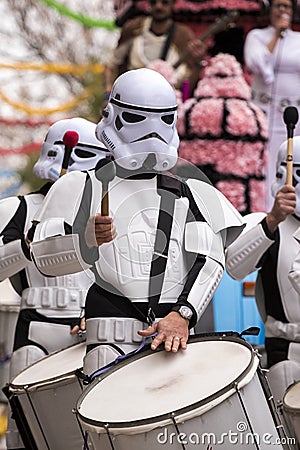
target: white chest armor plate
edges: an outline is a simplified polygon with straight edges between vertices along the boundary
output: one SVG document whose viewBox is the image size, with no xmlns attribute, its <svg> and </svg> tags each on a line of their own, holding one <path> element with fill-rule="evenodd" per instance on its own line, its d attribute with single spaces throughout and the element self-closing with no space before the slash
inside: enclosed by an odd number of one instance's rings
<svg viewBox="0 0 300 450">
<path fill-rule="evenodd" d="M 110 214 L 113 218 L 117 233 L 117 237 L 110 243 L 102 245 L 99 249 L 100 257 L 96 264 L 97 271 L 102 279 L 111 284 L 117 286 L 123 295 L 134 301 L 148 301 L 149 278 L 155 240 L 160 198 L 156 190 L 156 179 L 144 180 L 122 180 L 121 184 L 117 176 L 110 186 Z M 175 205 L 166 272 L 160 302 L 174 302 L 182 290 L 185 280 L 187 271 L 183 248 L 185 222 L 189 203 L 187 198 L 175 200 Z"/>
<path fill-rule="evenodd" d="M 278 257 L 277 277 L 284 310 L 288 321 L 294 323 L 300 323 L 300 297 L 296 290 L 293 287 L 289 280 L 288 275 L 291 265 L 295 258 L 299 250 L 299 248 L 293 237 L 293 235 L 299 226 L 299 221 L 293 217 L 289 217 L 279 225 L 280 235 L 280 245 Z"/>
</svg>

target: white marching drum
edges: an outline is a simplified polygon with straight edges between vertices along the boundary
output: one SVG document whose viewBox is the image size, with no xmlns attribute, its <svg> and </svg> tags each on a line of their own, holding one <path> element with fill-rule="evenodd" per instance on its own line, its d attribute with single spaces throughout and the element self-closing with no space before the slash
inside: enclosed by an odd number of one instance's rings
<svg viewBox="0 0 300 450">
<path fill-rule="evenodd" d="M 300 380 L 291 385 L 287 390 L 284 396 L 283 401 L 283 408 L 289 420 L 291 427 L 294 432 L 300 446 Z"/>
<path fill-rule="evenodd" d="M 7 402 L 7 399 L 2 392 L 2 389 L 9 380 L 9 363 L 13 348 L 14 336 L 18 315 L 20 308 L 17 303 L 9 302 L 2 302 L 0 305 L 0 402 Z"/>
<path fill-rule="evenodd" d="M 30 447 L 39 450 L 83 450 L 83 436 L 73 411 L 77 400 L 82 392 L 82 386 L 75 370 L 83 368 L 83 360 L 87 346 L 83 342 L 54 353 L 41 359 L 25 369 L 9 382 L 9 399 L 13 412 L 22 421 L 21 427 L 28 440 L 32 436 L 34 443 L 30 443 Z"/>
<path fill-rule="evenodd" d="M 256 449 L 282 449 L 274 417 L 274 412 L 266 399 L 265 390 L 258 371 L 259 359 L 252 347 L 243 340 L 232 336 L 211 336 L 207 337 L 191 336 L 187 350 L 173 353 L 160 350 L 155 352 L 148 349 L 115 365 L 112 369 L 103 373 L 84 390 L 77 403 L 76 407 L 78 418 L 96 450 L 150 450 L 157 449 L 168 450 L 223 447 L 225 450 L 241 448 L 246 445 L 248 450 Z"/>
</svg>

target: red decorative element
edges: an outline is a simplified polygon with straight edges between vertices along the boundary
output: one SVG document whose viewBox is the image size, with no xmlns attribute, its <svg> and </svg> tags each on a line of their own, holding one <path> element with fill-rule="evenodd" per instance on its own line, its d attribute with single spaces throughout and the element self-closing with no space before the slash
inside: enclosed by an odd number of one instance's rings
<svg viewBox="0 0 300 450">
<path fill-rule="evenodd" d="M 23 125 L 29 127 L 37 127 L 45 125 L 50 126 L 53 124 L 53 121 L 41 120 L 35 120 L 27 119 L 23 120 L 13 119 L 5 119 L 0 117 L 0 124 L 2 124 L 10 126 L 18 126 Z"/>
<path fill-rule="evenodd" d="M 79 134 L 75 131 L 68 130 L 64 135 L 63 138 L 63 142 L 66 147 L 74 147 L 78 144 L 79 138 Z"/>
<path fill-rule="evenodd" d="M 6 156 L 14 154 L 25 154 L 34 153 L 32 152 L 40 151 L 42 146 L 42 143 L 32 143 L 30 144 L 24 145 L 24 146 L 12 149 L 8 149 L 0 148 L 0 155 L 3 156 L 3 155 Z"/>
</svg>

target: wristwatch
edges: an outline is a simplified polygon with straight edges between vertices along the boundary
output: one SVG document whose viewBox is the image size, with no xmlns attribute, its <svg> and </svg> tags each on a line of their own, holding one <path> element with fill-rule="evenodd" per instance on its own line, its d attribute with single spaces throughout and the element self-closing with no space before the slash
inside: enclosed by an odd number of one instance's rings
<svg viewBox="0 0 300 450">
<path fill-rule="evenodd" d="M 177 312 L 185 319 L 189 320 L 191 319 L 193 315 L 193 311 L 188 306 L 182 305 L 180 306 L 176 306 L 172 308 L 172 310 Z"/>
</svg>

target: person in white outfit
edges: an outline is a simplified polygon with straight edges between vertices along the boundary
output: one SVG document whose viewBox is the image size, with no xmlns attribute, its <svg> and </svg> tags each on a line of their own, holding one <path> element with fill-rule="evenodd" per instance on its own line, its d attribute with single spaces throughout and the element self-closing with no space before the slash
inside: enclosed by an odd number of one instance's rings
<svg viewBox="0 0 300 450">
<path fill-rule="evenodd" d="M 23 196 L 9 197 L 0 201 L 0 281 L 9 278 L 13 287 L 21 297 L 21 305 L 16 327 L 13 350 L 10 363 L 10 378 L 16 376 L 20 371 L 44 356 L 78 342 L 80 338 L 76 332 L 79 328 L 78 324 L 85 302 L 86 293 L 93 280 L 92 274 L 82 273 L 52 278 L 44 277 L 36 268 L 30 257 L 27 233 L 32 225 L 32 219 L 42 203 L 46 194 L 60 175 L 64 158 L 65 148 L 63 140 L 66 133 L 70 132 L 78 136 L 78 141 L 74 147 L 66 164 L 66 171 L 86 170 L 95 166 L 98 160 L 104 158 L 108 153 L 105 147 L 95 137 L 96 124 L 82 118 L 72 118 L 58 121 L 50 126 L 44 141 L 39 159 L 34 167 L 34 172 L 37 177 L 50 180 L 37 191 Z M 24 447 L 14 420 L 9 415 L 8 428 L 6 437 L 8 449 L 19 449 Z"/>
<path fill-rule="evenodd" d="M 176 165 L 179 140 L 176 128 L 177 112 L 176 96 L 173 88 L 162 75 L 150 69 L 144 68 L 126 72 L 116 79 L 102 119 L 97 126 L 97 136 L 113 154 L 114 162 L 96 169 L 87 173 L 70 173 L 57 182 L 49 193 L 35 219 L 37 224 L 31 248 L 37 266 L 45 275 L 92 268 L 96 278 L 87 295 L 86 314 L 87 352 L 84 363 L 84 373 L 90 376 L 101 367 L 115 360 L 117 356 L 137 349 L 143 337 L 156 335 L 151 344 L 152 351 L 162 344 L 166 351 L 177 352 L 179 348 L 186 349 L 189 334 L 203 313 L 222 277 L 224 265 L 224 248 L 243 230 L 242 218 L 225 197 L 208 182 L 191 178 L 184 181 L 168 172 Z M 102 198 L 108 187 L 110 208 L 107 214 L 102 213 Z M 70 210 L 62 208 L 68 198 Z"/>
<path fill-rule="evenodd" d="M 300 220 L 300 136 L 296 136 L 293 141 L 294 164 L 293 169 L 293 185 L 286 184 L 286 170 L 287 141 L 283 142 L 278 153 L 276 178 L 273 182 L 272 189 L 274 200 L 273 207 L 269 213 L 253 213 L 245 216 L 246 227 L 238 238 L 228 247 L 226 255 L 226 269 L 233 278 L 241 280 L 251 272 L 258 270 L 256 285 L 256 302 L 265 326 L 265 347 L 269 371 L 267 375 L 274 398 L 279 406 L 282 402 L 287 388 L 300 379 L 300 300 L 299 273 L 294 266 L 299 250 L 294 236 L 299 232 Z"/>
<path fill-rule="evenodd" d="M 251 87 L 253 100 L 267 115 L 269 131 L 268 160 L 266 169 L 267 205 L 267 212 L 272 208 L 273 200 L 271 192 L 271 186 L 275 176 L 275 164 L 279 145 L 287 138 L 286 128 L 283 118 L 283 111 L 288 106 L 294 106 L 298 108 L 300 104 L 300 32 L 290 29 L 297 1 L 291 0 L 270 0 L 270 25 L 262 29 L 253 29 L 247 34 L 244 47 L 244 56 L 246 68 L 252 75 Z M 300 134 L 300 122 L 295 127 L 295 135 Z"/>
</svg>

